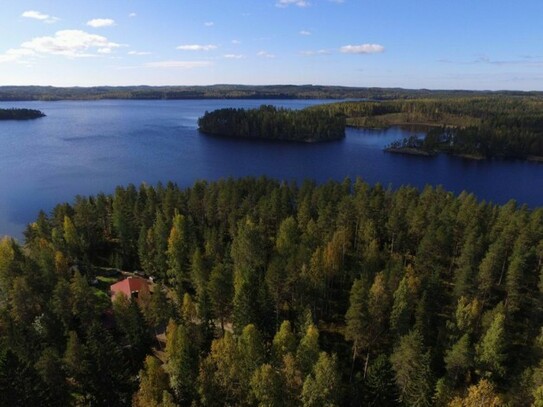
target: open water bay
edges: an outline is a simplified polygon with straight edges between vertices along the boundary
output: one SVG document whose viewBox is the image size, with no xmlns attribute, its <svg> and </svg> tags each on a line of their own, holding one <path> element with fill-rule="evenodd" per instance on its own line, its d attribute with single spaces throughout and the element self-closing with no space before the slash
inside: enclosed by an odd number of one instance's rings
<svg viewBox="0 0 543 407">
<path fill-rule="evenodd" d="M 184 188 L 199 179 L 215 180 L 224 177 L 261 176 L 300 181 L 309 177 L 319 182 L 359 177 L 370 183 L 398 186 L 408 184 L 421 188 L 428 184 L 441 186 L 458 194 L 464 190 L 474 193 L 480 199 L 501 203 L 513 199 L 533 207 L 543 205 L 543 164 L 518 161 L 471 161 L 442 155 L 432 158 L 397 155 L 383 152 L 383 147 L 392 141 L 408 136 L 410 132 L 396 128 L 385 130 L 347 130 L 347 137 L 342 141 L 312 144 L 224 139 L 201 135 L 197 130 L 197 118 L 205 112 L 224 107 L 255 107 L 265 104 L 296 108 L 330 101 L 308 100 L 187 100 L 165 101 L 104 100 L 98 101 L 24 102 L 0 102 L 0 108 L 25 107 L 42 110 L 48 117 L 30 121 L 0 121 L 0 236 L 8 234 L 20 239 L 27 223 L 35 219 L 39 210 L 50 211 L 55 204 L 65 201 L 71 202 L 74 196 L 110 192 L 118 185 L 165 182 L 172 180 Z"/>
</svg>

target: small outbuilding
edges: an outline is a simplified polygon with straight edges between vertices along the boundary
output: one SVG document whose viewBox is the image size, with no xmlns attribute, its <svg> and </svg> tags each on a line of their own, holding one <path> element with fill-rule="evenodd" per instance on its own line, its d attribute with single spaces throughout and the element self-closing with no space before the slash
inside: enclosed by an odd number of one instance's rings
<svg viewBox="0 0 543 407">
<path fill-rule="evenodd" d="M 130 276 L 125 279 L 111 285 L 110 289 L 112 300 L 121 292 L 129 298 L 137 299 L 141 291 L 145 290 L 150 292 L 150 283 L 146 279 L 134 276 Z"/>
</svg>

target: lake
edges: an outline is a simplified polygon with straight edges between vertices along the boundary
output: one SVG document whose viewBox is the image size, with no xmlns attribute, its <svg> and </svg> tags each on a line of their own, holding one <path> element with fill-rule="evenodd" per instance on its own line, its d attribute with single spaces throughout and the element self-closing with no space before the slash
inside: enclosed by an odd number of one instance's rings
<svg viewBox="0 0 543 407">
<path fill-rule="evenodd" d="M 409 132 L 396 128 L 385 130 L 364 130 L 348 129 L 345 140 L 318 144 L 302 144 L 217 138 L 198 134 L 196 119 L 205 112 L 224 107 L 257 107 L 262 104 L 298 108 L 330 101 L 308 100 L 225 100 L 123 101 L 97 101 L 23 102 L 0 102 L 0 108 L 25 107 L 42 110 L 48 117 L 31 121 L 0 121 L 0 236 L 7 234 L 21 239 L 25 225 L 34 220 L 39 210 L 50 211 L 58 202 L 71 201 L 75 195 L 88 195 L 100 192 L 111 193 L 117 185 L 174 181 L 184 188 L 198 179 L 214 180 L 225 177 L 258 176 L 262 175 L 285 180 L 314 179 L 319 182 L 359 177 L 372 184 L 378 182 L 395 187 L 408 184 L 422 188 L 425 184 L 439 185 L 458 194 L 464 190 L 475 193 L 480 199 L 501 203 L 514 199 L 531 207 L 543 206 L 543 164 L 518 161 L 471 161 L 442 155 L 432 158 L 399 155 L 382 152 L 383 147 L 392 141 L 408 136 Z"/>
</svg>

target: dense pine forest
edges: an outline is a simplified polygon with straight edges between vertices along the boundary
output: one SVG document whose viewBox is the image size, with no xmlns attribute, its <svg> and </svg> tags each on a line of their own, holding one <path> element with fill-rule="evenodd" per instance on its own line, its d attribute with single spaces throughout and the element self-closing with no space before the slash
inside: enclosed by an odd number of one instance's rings
<svg viewBox="0 0 543 407">
<path fill-rule="evenodd" d="M 362 127 L 417 126 L 431 129 L 423 140 L 399 140 L 395 147 L 415 147 L 428 152 L 439 152 L 483 158 L 534 158 L 543 157 L 543 99 L 530 97 L 499 97 L 470 97 L 399 100 L 376 102 L 347 102 L 313 107 L 309 109 L 320 110 L 329 114 L 343 114 L 347 116 L 347 126 Z"/>
<path fill-rule="evenodd" d="M 201 182 L 183 190 L 173 184 L 118 187 L 112 195 L 100 194 L 57 205 L 50 214 L 41 213 L 26 230 L 24 244 L 5 237 L 0 242 L 0 395 L 5 406 L 129 406 L 214 406 L 225 405 L 262 406 L 502 406 L 538 406 L 543 404 L 543 209 L 522 208 L 512 201 L 502 206 L 481 202 L 467 192 L 456 196 L 438 187 L 389 189 L 347 179 L 320 185 L 307 181 L 300 185 L 263 178 Z M 140 270 L 153 278 L 152 290 L 142 292 L 137 301 L 121 295 L 111 302 L 107 288 L 122 277 L 117 270 Z"/>
<path fill-rule="evenodd" d="M 9 109 L 0 109 L 0 120 L 27 120 L 39 118 L 45 116 L 45 114 L 38 110 L 19 108 L 11 108 Z"/>
<path fill-rule="evenodd" d="M 238 109 L 230 108 L 220 109 L 205 113 L 198 121 L 199 131 L 209 134 L 230 137 L 239 137 L 253 139 L 266 139 L 305 142 L 315 142 L 337 140 L 345 138 L 345 117 L 341 114 L 331 114 L 321 111 L 308 109 L 296 110 L 275 107 L 270 105 L 263 105 L 256 109 Z"/>
</svg>

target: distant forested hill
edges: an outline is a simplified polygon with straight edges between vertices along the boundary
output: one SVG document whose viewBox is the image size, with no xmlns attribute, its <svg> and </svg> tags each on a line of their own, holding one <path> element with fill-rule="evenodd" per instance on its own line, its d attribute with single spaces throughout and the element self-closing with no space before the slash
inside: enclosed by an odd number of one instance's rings
<svg viewBox="0 0 543 407">
<path fill-rule="evenodd" d="M 432 97 L 501 95 L 543 97 L 543 92 L 525 92 L 509 91 L 497 92 L 460 90 L 456 91 L 433 91 L 425 89 L 413 90 L 397 88 L 368 88 L 333 86 L 305 85 L 272 85 L 260 86 L 238 85 L 213 85 L 209 86 L 162 86 L 158 87 L 144 86 L 138 86 L 112 87 L 108 86 L 94 87 L 62 87 L 40 86 L 6 86 L 0 87 L 0 100 L 83 100 L 106 99 L 251 99 L 331 99 L 364 98 L 383 100 Z"/>
</svg>

